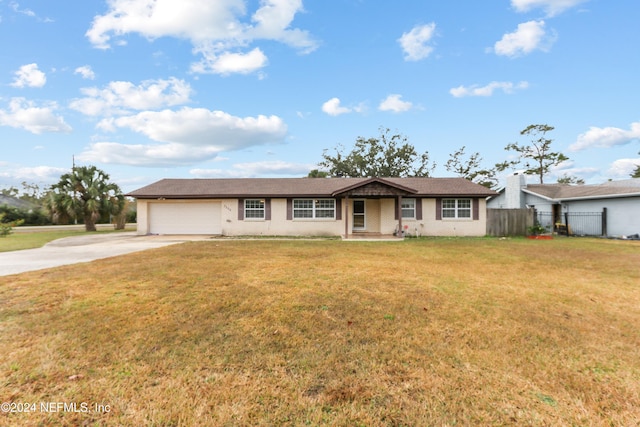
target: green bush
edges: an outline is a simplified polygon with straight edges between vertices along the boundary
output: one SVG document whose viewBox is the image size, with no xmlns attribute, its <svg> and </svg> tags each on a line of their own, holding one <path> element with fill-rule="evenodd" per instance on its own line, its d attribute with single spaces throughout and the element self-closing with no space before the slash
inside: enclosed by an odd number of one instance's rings
<svg viewBox="0 0 640 427">
<path fill-rule="evenodd" d="M 547 228 L 546 228 L 540 224 L 535 224 L 535 225 L 528 227 L 527 230 L 530 235 L 540 235 L 545 233 L 548 232 Z"/>
<path fill-rule="evenodd" d="M 5 221 L 5 215 L 4 213 L 0 213 L 0 237 L 6 237 L 10 234 L 12 233 L 13 229 L 14 226 L 18 226 L 23 224 L 25 220 L 17 220 L 9 222 L 10 221 Z"/>
<path fill-rule="evenodd" d="M 42 208 L 26 209 L 20 209 L 16 207 L 12 207 L 7 205 L 2 205 L 0 208 L 0 215 L 2 215 L 0 222 L 7 223 L 11 223 L 19 221 L 22 221 L 19 225 L 37 226 L 38 225 L 48 225 L 52 224 L 48 214 Z"/>
</svg>

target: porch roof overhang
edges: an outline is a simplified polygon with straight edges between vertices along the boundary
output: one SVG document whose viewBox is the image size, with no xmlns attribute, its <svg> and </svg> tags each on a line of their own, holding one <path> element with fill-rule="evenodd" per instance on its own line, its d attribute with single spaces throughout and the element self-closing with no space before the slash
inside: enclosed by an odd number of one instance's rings
<svg viewBox="0 0 640 427">
<path fill-rule="evenodd" d="M 330 196 L 337 197 L 386 197 L 409 196 L 414 195 L 419 192 L 415 189 L 411 188 L 380 178 L 373 177 L 361 182 L 340 189 L 333 192 Z"/>
</svg>

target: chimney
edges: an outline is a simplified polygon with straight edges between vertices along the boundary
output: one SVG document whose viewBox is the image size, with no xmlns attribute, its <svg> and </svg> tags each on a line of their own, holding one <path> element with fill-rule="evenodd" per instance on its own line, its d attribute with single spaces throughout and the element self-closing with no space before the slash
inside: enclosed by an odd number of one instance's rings
<svg viewBox="0 0 640 427">
<path fill-rule="evenodd" d="M 506 206 L 507 209 L 521 209 L 525 208 L 525 200 L 523 192 L 521 190 L 526 187 L 526 182 L 525 175 L 521 173 L 515 173 L 512 175 L 507 177 L 505 190 Z"/>
</svg>

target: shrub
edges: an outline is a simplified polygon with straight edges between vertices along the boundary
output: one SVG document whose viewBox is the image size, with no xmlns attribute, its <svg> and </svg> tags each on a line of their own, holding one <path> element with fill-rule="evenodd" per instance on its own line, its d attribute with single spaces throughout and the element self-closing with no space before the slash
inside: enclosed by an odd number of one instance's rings
<svg viewBox="0 0 640 427">
<path fill-rule="evenodd" d="M 1 222 L 9 223 L 13 222 L 22 221 L 21 223 L 15 225 L 49 225 L 52 223 L 48 214 L 38 207 L 31 209 L 22 209 L 6 205 L 2 205 L 0 208 L 0 215 L 3 215 Z"/>
<path fill-rule="evenodd" d="M 531 235 L 538 235 L 546 233 L 548 231 L 545 227 L 538 223 L 534 225 L 527 228 L 528 233 Z"/>
<path fill-rule="evenodd" d="M 14 226 L 18 226 L 23 224 L 25 220 L 17 220 L 10 222 L 5 222 L 5 215 L 4 213 L 0 213 L 0 237 L 5 237 L 12 233 L 12 230 Z"/>
</svg>

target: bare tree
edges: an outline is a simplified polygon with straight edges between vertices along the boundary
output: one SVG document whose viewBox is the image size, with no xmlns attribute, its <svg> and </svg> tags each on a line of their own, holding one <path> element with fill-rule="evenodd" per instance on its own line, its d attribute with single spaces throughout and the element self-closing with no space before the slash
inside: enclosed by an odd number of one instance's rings
<svg viewBox="0 0 640 427">
<path fill-rule="evenodd" d="M 507 144 L 505 150 L 518 152 L 518 159 L 513 161 L 506 161 L 496 165 L 497 169 L 501 171 L 511 167 L 516 167 L 522 163 L 526 169 L 526 173 L 531 174 L 538 175 L 540 184 L 544 184 L 544 176 L 548 174 L 551 168 L 569 159 L 568 157 L 559 152 L 551 152 L 552 139 L 547 138 L 547 133 L 555 129 L 554 127 L 543 124 L 528 125 L 520 134 L 531 138 L 531 145 L 520 145 L 516 143 Z"/>
</svg>

